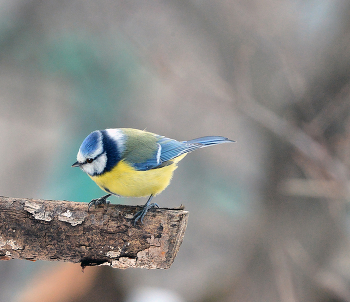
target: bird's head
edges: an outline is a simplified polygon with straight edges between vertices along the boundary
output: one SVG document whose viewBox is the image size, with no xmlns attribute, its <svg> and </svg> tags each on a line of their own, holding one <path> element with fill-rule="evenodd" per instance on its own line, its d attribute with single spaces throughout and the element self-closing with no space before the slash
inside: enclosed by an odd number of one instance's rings
<svg viewBox="0 0 350 302">
<path fill-rule="evenodd" d="M 102 174 L 102 173 L 111 171 L 117 164 L 121 160 L 121 156 L 125 149 L 125 143 L 126 137 L 120 129 L 107 129 L 101 131 L 97 130 L 89 134 L 85 139 L 81 145 L 77 157 L 77 161 L 71 167 L 79 167 L 90 176 L 94 176 Z"/>
<path fill-rule="evenodd" d="M 97 130 L 88 135 L 83 142 L 80 147 L 79 151 L 77 155 L 77 161 L 71 167 L 79 167 L 90 176 L 100 175 L 105 170 L 107 163 L 107 154 L 103 142 L 103 135 L 101 131 Z"/>
</svg>

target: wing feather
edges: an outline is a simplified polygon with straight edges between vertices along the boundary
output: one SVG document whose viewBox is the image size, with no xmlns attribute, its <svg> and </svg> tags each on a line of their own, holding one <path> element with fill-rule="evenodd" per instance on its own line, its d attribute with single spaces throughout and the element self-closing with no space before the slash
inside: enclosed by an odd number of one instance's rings
<svg viewBox="0 0 350 302">
<path fill-rule="evenodd" d="M 154 150 L 148 157 L 147 159 L 140 161 L 132 160 L 134 161 L 127 161 L 134 166 L 134 168 L 140 171 L 144 171 L 161 167 L 165 165 L 165 163 L 182 155 L 203 147 L 229 142 L 233 142 L 233 141 L 221 136 L 211 136 L 203 137 L 195 139 L 188 141 L 182 141 L 182 142 L 162 136 L 157 136 L 157 141 L 149 141 L 145 142 L 147 146 L 148 151 L 150 150 Z M 140 151 L 138 148 L 137 152 L 133 152 L 136 150 L 129 150 L 132 152 L 126 157 L 130 158 L 130 154 L 139 153 Z M 144 149 L 146 146 L 143 146 Z M 140 158 L 139 156 L 136 158 Z"/>
</svg>

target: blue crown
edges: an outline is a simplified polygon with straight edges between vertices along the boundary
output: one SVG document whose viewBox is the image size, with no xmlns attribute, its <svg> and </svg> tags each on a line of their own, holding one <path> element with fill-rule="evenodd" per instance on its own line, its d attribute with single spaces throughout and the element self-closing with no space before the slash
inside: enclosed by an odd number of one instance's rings
<svg viewBox="0 0 350 302">
<path fill-rule="evenodd" d="M 80 150 L 80 151 L 82 154 L 82 155 L 86 156 L 93 153 L 99 146 L 99 144 L 101 140 L 101 135 L 100 131 L 97 130 L 88 135 L 85 139 L 81 145 Z"/>
</svg>

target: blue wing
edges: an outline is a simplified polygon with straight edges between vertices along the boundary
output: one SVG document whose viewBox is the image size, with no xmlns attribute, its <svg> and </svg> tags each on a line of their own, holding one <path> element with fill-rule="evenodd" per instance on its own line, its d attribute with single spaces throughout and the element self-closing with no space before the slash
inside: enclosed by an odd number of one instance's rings
<svg viewBox="0 0 350 302">
<path fill-rule="evenodd" d="M 136 169 L 140 171 L 145 171 L 150 169 L 154 169 L 162 166 L 166 162 L 186 153 L 188 153 L 200 148 L 213 145 L 230 142 L 235 142 L 227 138 L 219 136 L 211 136 L 203 137 L 195 139 L 188 141 L 184 141 L 180 142 L 173 139 L 168 138 L 160 136 L 157 142 L 158 149 L 154 153 L 152 157 L 141 163 L 133 164 Z"/>
<path fill-rule="evenodd" d="M 164 137 L 157 142 L 159 143 L 161 147 L 160 158 L 160 163 L 163 163 L 170 160 L 175 158 L 183 154 L 191 152 L 199 148 L 203 147 L 203 145 L 199 143 L 195 143 L 181 142 L 171 139 Z"/>
<path fill-rule="evenodd" d="M 147 159 L 147 160 L 140 163 L 134 163 L 132 164 L 134 168 L 140 171 L 144 171 L 157 168 L 165 164 L 164 163 L 181 155 L 192 151 L 202 146 L 199 144 L 188 144 L 185 142 L 181 142 L 171 139 L 164 137 L 159 136 L 157 143 L 157 147 L 151 158 Z"/>
</svg>

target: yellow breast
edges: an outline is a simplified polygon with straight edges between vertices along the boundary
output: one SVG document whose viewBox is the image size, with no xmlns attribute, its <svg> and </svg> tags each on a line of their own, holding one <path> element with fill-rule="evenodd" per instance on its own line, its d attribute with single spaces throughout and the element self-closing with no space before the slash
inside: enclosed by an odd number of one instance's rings
<svg viewBox="0 0 350 302">
<path fill-rule="evenodd" d="M 108 192 L 108 191 L 115 194 L 128 197 L 140 197 L 159 194 L 161 192 L 169 185 L 174 171 L 177 167 L 177 163 L 187 155 L 185 154 L 173 159 L 173 163 L 161 168 L 144 171 L 138 171 L 124 161 L 120 161 L 111 171 L 98 176 L 90 176 L 100 188 Z"/>
</svg>

